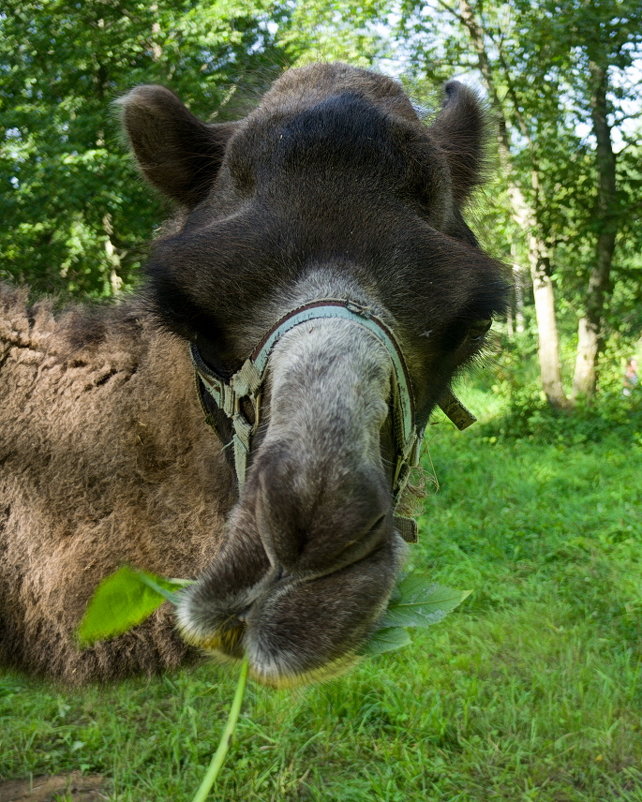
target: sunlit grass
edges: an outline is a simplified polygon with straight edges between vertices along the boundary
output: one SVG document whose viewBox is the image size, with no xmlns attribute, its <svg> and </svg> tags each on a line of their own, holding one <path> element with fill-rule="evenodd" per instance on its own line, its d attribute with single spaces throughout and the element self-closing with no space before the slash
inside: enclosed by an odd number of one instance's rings
<svg viewBox="0 0 642 802">
<path fill-rule="evenodd" d="M 640 455 L 629 446 L 608 442 L 569 447 L 517 440 L 492 442 L 482 433 L 457 433 L 444 422 L 429 429 L 430 454 L 441 485 L 440 493 L 428 496 L 420 523 L 420 543 L 410 551 L 411 566 L 434 573 L 435 580 L 455 588 L 473 588 L 473 595 L 443 623 L 415 635 L 411 648 L 363 662 L 346 676 L 325 685 L 291 692 L 250 686 L 233 748 L 220 778 L 217 798 L 225 800 L 409 801 L 528 800 L 570 802 L 642 799 L 642 686 L 640 673 L 642 592 L 642 496 Z M 101 773 L 111 779 L 111 799 L 126 802 L 189 801 L 217 744 L 237 679 L 234 673 L 210 664 L 169 677 L 67 694 L 10 677 L 0 683 L 0 774 L 8 778 L 79 770 Z"/>
</svg>

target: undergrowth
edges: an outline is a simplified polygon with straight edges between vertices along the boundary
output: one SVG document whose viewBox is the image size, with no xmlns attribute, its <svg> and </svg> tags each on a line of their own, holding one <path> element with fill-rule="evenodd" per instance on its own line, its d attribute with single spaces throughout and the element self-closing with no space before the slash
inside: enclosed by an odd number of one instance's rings
<svg viewBox="0 0 642 802">
<path fill-rule="evenodd" d="M 636 355 L 635 344 L 610 343 L 601 359 L 597 392 L 593 398 L 579 397 L 573 399 L 571 388 L 566 388 L 568 407 L 556 408 L 549 403 L 542 392 L 533 341 L 529 340 L 497 340 L 495 353 L 467 374 L 459 383 L 462 393 L 472 396 L 482 423 L 475 433 L 492 443 L 499 439 L 515 439 L 566 445 L 580 445 L 584 443 L 601 443 L 610 440 L 632 445 L 642 446 L 642 387 L 638 386 L 628 397 L 622 393 L 625 356 Z M 572 374 L 571 354 L 566 354 L 566 375 Z"/>
</svg>

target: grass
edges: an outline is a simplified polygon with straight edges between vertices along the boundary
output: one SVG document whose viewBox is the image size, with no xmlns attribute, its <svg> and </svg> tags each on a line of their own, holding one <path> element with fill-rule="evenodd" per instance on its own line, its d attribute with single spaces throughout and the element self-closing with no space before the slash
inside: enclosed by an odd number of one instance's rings
<svg viewBox="0 0 642 802">
<path fill-rule="evenodd" d="M 437 582 L 475 592 L 445 622 L 415 635 L 412 647 L 364 662 L 346 676 L 328 684 L 292 692 L 249 686 L 233 749 L 219 779 L 221 800 L 298 800 L 355 802 L 472 801 L 605 802 L 642 800 L 642 627 L 642 494 L 640 449 L 615 439 L 572 445 L 491 437 L 483 425 L 460 435 L 442 422 L 428 432 L 429 449 L 442 490 L 428 497 L 420 521 L 420 542 L 410 550 L 410 566 L 433 573 Z M 216 746 L 234 690 L 236 675 L 211 664 L 168 677 L 69 694 L 15 677 L 0 679 L 0 775 L 11 778 L 79 770 L 107 775 L 113 802 L 190 801 Z M 500 412 L 497 399 L 480 395 L 470 404 L 490 415 Z"/>
</svg>

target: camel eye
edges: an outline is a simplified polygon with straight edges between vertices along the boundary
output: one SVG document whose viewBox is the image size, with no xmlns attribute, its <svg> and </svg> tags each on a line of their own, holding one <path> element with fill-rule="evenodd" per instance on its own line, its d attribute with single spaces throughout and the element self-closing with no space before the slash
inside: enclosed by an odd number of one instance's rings
<svg viewBox="0 0 642 802">
<path fill-rule="evenodd" d="M 476 321 L 469 330 L 467 337 L 470 342 L 478 342 L 483 339 L 483 338 L 490 328 L 492 324 L 492 319 L 487 319 Z"/>
</svg>

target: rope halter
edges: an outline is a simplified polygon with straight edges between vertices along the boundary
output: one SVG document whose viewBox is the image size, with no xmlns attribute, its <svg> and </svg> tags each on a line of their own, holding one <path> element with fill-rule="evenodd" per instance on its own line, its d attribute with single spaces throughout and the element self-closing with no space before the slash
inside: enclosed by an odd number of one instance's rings
<svg viewBox="0 0 642 802">
<path fill-rule="evenodd" d="M 355 322 L 370 333 L 386 348 L 392 363 L 392 402 L 391 409 L 396 455 L 392 484 L 393 510 L 397 507 L 407 483 L 411 469 L 418 465 L 424 428 L 416 425 L 414 397 L 406 363 L 398 342 L 392 331 L 366 307 L 356 302 L 332 299 L 322 299 L 297 308 L 284 315 L 265 335 L 237 372 L 227 379 L 218 374 L 204 362 L 195 344 L 190 344 L 191 358 L 202 387 L 215 405 L 232 422 L 232 439 L 229 444 L 233 449 L 234 465 L 239 492 L 244 485 L 248 468 L 252 438 L 261 422 L 261 396 L 267 372 L 269 358 L 274 347 L 284 334 L 301 324 L 320 319 L 343 319 Z M 440 406 L 459 428 L 464 428 L 476 420 L 451 393 L 441 399 Z M 417 542 L 417 527 L 413 519 L 395 515 L 395 525 L 402 537 L 409 542 Z M 207 421 L 216 428 L 208 414 Z M 248 417 L 248 404 L 252 414 Z"/>
</svg>

